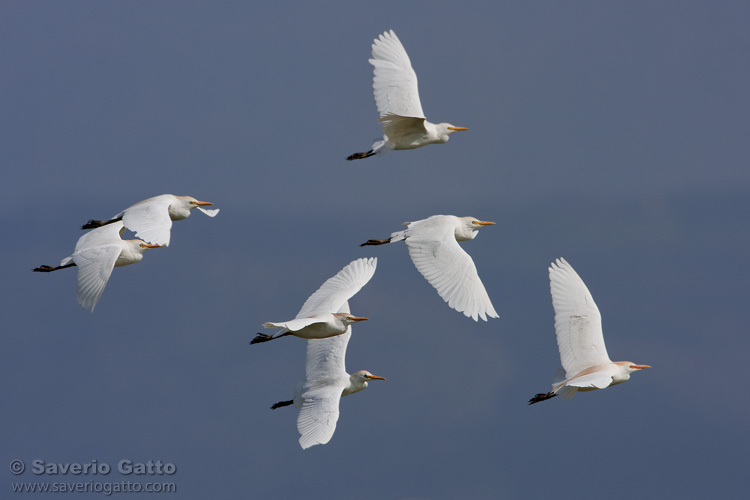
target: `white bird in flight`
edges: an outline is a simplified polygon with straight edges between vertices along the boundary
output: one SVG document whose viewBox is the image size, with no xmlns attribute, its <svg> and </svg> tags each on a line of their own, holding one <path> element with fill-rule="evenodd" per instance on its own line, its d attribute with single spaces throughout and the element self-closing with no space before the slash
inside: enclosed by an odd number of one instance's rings
<svg viewBox="0 0 750 500">
<path fill-rule="evenodd" d="M 373 144 L 371 150 L 350 155 L 347 160 L 366 158 L 392 149 L 399 150 L 413 149 L 432 144 L 442 144 L 448 141 L 451 133 L 469 129 L 446 123 L 434 124 L 426 120 L 419 97 L 417 78 L 405 49 L 394 32 L 390 30 L 380 35 L 372 44 L 372 59 L 368 60 L 374 67 L 373 89 L 375 99 L 380 116 L 379 120 L 383 127 L 384 137 Z"/>
<path fill-rule="evenodd" d="M 121 236 L 125 230 L 123 222 L 119 221 L 88 232 L 79 238 L 73 254 L 62 260 L 60 266 L 54 267 L 44 265 L 34 269 L 35 272 L 49 272 L 74 266 L 78 266 L 77 287 L 77 300 L 82 307 L 93 312 L 94 308 L 101 296 L 114 268 L 136 263 L 142 260 L 144 251 L 151 248 L 156 248 L 161 245 L 150 244 L 138 239 L 130 240 L 122 240 Z"/>
<path fill-rule="evenodd" d="M 497 318 L 498 316 L 480 279 L 472 259 L 461 247 L 458 242 L 470 240 L 476 237 L 479 228 L 489 225 L 494 225 L 494 222 L 481 221 L 473 217 L 458 217 L 450 215 L 435 215 L 422 220 L 404 223 L 408 229 L 392 233 L 390 238 L 378 240 L 369 240 L 359 246 L 384 244 L 397 241 L 405 240 L 412 260 L 419 271 L 437 291 L 450 307 L 477 321 L 479 316 L 487 322 L 487 316 Z"/>
<path fill-rule="evenodd" d="M 369 318 L 353 316 L 348 312 L 336 312 L 369 281 L 375 272 L 377 258 L 361 258 L 350 263 L 334 276 L 330 278 L 314 293 L 309 297 L 300 310 L 295 319 L 284 322 L 267 322 L 262 325 L 266 328 L 277 328 L 282 330 L 272 335 L 260 333 L 249 343 L 253 344 L 268 341 L 288 335 L 292 335 L 307 339 L 321 339 L 344 334 L 350 325 L 356 322 L 367 320 Z"/>
<path fill-rule="evenodd" d="M 387 380 L 363 370 L 350 375 L 346 372 L 345 363 L 346 348 L 351 337 L 351 325 L 344 334 L 324 339 L 308 340 L 306 358 L 306 380 L 296 388 L 294 400 L 277 402 L 270 408 L 275 409 L 293 404 L 300 409 L 297 421 L 297 427 L 300 434 L 299 444 L 304 450 L 314 445 L 328 443 L 334 434 L 339 416 L 339 398 L 366 389 L 370 380 Z M 349 314 L 348 301 L 337 312 L 344 314 Z"/>
<path fill-rule="evenodd" d="M 190 196 L 177 196 L 169 194 L 165 194 L 141 201 L 125 209 L 107 221 L 95 220 L 89 220 L 81 229 L 90 229 L 99 227 L 119 221 L 123 222 L 125 227 L 134 232 L 136 236 L 148 242 L 162 246 L 168 246 L 170 241 L 170 232 L 173 221 L 186 219 L 192 210 L 196 208 L 210 217 L 216 216 L 220 209 L 205 209 L 204 206 L 210 206 L 214 204 L 210 202 L 199 201 Z"/>
<path fill-rule="evenodd" d="M 612 362 L 608 356 L 603 337 L 600 314 L 591 294 L 582 280 L 572 267 L 561 257 L 549 267 L 550 286 L 555 316 L 555 328 L 563 369 L 559 370 L 552 385 L 552 391 L 535 395 L 528 403 L 533 404 L 560 395 L 566 399 L 572 398 L 577 391 L 591 391 L 626 382 L 632 373 L 650 367 L 626 361 Z"/>
</svg>

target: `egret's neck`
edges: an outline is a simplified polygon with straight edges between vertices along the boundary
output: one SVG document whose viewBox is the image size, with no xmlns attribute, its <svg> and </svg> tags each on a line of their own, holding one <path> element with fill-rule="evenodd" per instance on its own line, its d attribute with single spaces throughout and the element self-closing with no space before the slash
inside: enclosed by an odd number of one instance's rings
<svg viewBox="0 0 750 500">
<path fill-rule="evenodd" d="M 349 378 L 349 384 L 342 393 L 342 397 L 343 396 L 364 390 L 368 386 L 368 382 L 352 374 Z"/>
</svg>

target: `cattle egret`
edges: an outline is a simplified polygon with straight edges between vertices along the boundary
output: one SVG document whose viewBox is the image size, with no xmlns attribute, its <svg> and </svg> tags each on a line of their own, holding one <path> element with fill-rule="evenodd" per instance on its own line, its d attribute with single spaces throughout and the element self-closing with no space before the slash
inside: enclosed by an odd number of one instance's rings
<svg viewBox="0 0 750 500">
<path fill-rule="evenodd" d="M 296 388 L 294 400 L 281 401 L 270 407 L 274 409 L 294 404 L 300 410 L 297 421 L 297 425 L 300 436 L 299 443 L 303 449 L 319 444 L 327 444 L 334 434 L 339 414 L 339 402 L 341 397 L 366 389 L 370 380 L 387 380 L 363 370 L 350 375 L 345 370 L 345 357 L 347 345 L 351 337 L 351 325 L 344 334 L 324 339 L 308 340 L 306 359 L 306 380 Z M 349 314 L 348 301 L 338 311 L 343 314 Z"/>
<path fill-rule="evenodd" d="M 632 372 L 651 367 L 647 365 L 639 365 L 628 361 L 612 362 L 607 353 L 603 337 L 600 314 L 591 294 L 582 280 L 572 267 L 561 257 L 549 267 L 550 286 L 555 316 L 555 327 L 562 366 L 553 383 L 551 392 L 536 394 L 528 403 L 533 404 L 560 395 L 566 399 L 572 398 L 577 391 L 591 391 L 626 382 Z"/>
<path fill-rule="evenodd" d="M 451 133 L 469 129 L 446 123 L 434 124 L 426 120 L 420 101 L 416 74 L 413 69 L 407 53 L 395 33 L 391 30 L 380 35 L 372 45 L 372 59 L 368 60 L 374 67 L 373 87 L 375 99 L 384 133 L 383 140 L 377 140 L 369 151 L 350 155 L 347 160 L 366 158 L 392 149 L 399 150 L 413 149 L 432 144 L 442 144 L 447 142 Z"/>
<path fill-rule="evenodd" d="M 369 240 L 359 246 L 384 244 L 397 241 L 405 240 L 412 260 L 419 271 L 437 291 L 450 307 L 477 321 L 479 316 L 487 322 L 487 316 L 497 318 L 498 316 L 480 279 L 472 259 L 457 242 L 470 240 L 476 237 L 478 228 L 496 223 L 477 220 L 472 217 L 459 217 L 447 215 L 435 215 L 423 220 L 405 223 L 407 230 L 392 233 L 391 238 L 379 240 Z"/>
<path fill-rule="evenodd" d="M 60 266 L 54 267 L 44 265 L 34 269 L 35 272 L 49 272 L 74 266 L 78 266 L 77 287 L 77 300 L 83 308 L 93 312 L 95 306 L 102 294 L 114 267 L 119 267 L 139 262 L 147 249 L 160 247 L 160 245 L 147 243 L 139 239 L 129 240 L 122 240 L 121 236 L 125 230 L 122 222 L 118 221 L 88 232 L 79 238 L 73 254 L 62 260 Z"/>
<path fill-rule="evenodd" d="M 284 322 L 267 322 L 262 325 L 266 328 L 278 328 L 282 330 L 273 335 L 259 333 L 250 343 L 254 344 L 267 341 L 288 335 L 292 335 L 307 339 L 320 339 L 343 334 L 351 324 L 368 319 L 351 315 L 347 312 L 336 312 L 370 280 L 375 271 L 377 262 L 376 258 L 363 258 L 351 262 L 334 276 L 326 281 L 318 290 L 309 297 L 300 310 L 295 319 Z"/>
<path fill-rule="evenodd" d="M 220 209 L 206 209 L 202 207 L 212 205 L 214 203 L 199 201 L 190 196 L 178 196 L 165 194 L 141 201 L 127 208 L 108 221 L 89 220 L 81 229 L 90 229 L 99 227 L 119 221 L 123 221 L 125 227 L 134 232 L 136 236 L 148 242 L 162 246 L 168 246 L 170 241 L 170 231 L 173 221 L 186 219 L 192 210 L 196 208 L 210 217 L 216 216 Z"/>
</svg>

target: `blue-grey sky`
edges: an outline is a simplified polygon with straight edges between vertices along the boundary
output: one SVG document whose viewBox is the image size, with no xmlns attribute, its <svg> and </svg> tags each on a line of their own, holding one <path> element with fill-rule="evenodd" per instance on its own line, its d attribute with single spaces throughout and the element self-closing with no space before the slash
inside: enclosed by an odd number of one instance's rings
<svg viewBox="0 0 750 500">
<path fill-rule="evenodd" d="M 750 408 L 744 387 L 748 337 L 750 134 L 749 4 L 741 1 L 355 2 L 325 2 L 49 2 L 7 1 L 0 3 L 0 143 L 4 279 L 2 290 L 2 414 L 0 495 L 6 497 L 13 481 L 100 480 L 93 476 L 13 476 L 7 466 L 12 460 L 79 463 L 159 460 L 176 464 L 177 498 L 447 499 L 746 498 Z M 353 313 L 371 318 L 355 328 L 346 359 L 349 370 L 367 369 L 388 379 L 342 401 L 338 429 L 329 445 L 300 450 L 294 409 L 269 410 L 271 403 L 289 398 L 304 373 L 305 342 L 295 337 L 249 347 L 262 322 L 290 319 L 317 286 L 352 260 L 377 255 L 379 268 L 372 280 L 350 303 Z M 133 203 L 166 192 L 214 202 L 221 212 L 214 220 L 197 213 L 173 226 L 171 247 L 149 251 L 140 264 L 115 270 L 94 314 L 82 311 L 75 299 L 75 269 L 46 275 L 30 272 L 39 264 L 55 264 L 72 252 L 85 220 L 111 216 Z M 586 282 L 601 310 L 610 357 L 654 366 L 617 387 L 527 407 L 528 398 L 547 389 L 559 364 L 547 273 L 550 261 L 565 256 Z M 471 215 L 498 223 L 466 245 L 501 318 L 478 324 L 448 308 L 412 265 L 404 244 L 361 248 L 357 244 L 433 214 Z M 355 162 L 344 159 L 381 136 L 371 85 L 370 47 L 374 36 L 393 28 L 412 58 L 427 119 L 469 127 L 447 143 Z"/>
</svg>

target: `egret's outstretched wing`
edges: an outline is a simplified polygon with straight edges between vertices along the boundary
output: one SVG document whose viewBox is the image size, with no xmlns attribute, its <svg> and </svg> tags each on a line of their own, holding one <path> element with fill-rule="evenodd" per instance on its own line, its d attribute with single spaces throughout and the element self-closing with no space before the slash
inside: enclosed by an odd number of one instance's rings
<svg viewBox="0 0 750 500">
<path fill-rule="evenodd" d="M 82 235 L 77 242 L 74 252 L 75 253 L 98 246 L 107 245 L 114 243 L 119 243 L 121 240 L 121 235 L 124 233 L 125 229 L 122 221 L 118 221 L 89 231 Z"/>
<path fill-rule="evenodd" d="M 374 42 L 372 46 L 372 57 L 369 61 L 374 67 L 373 89 L 376 102 L 381 117 L 390 114 L 400 115 L 406 117 L 425 118 L 419 98 L 417 76 L 412 68 L 410 60 L 403 46 L 394 32 L 390 30 L 380 35 Z"/>
<path fill-rule="evenodd" d="M 115 263 L 122 249 L 118 244 L 108 244 L 86 249 L 73 254 L 72 259 L 78 268 L 77 283 L 77 300 L 82 307 L 93 312 L 95 306 L 101 296 L 111 274 Z"/>
<path fill-rule="evenodd" d="M 334 276 L 330 278 L 314 293 L 306 300 L 296 317 L 300 318 L 311 317 L 317 314 L 330 313 L 337 311 L 370 280 L 376 270 L 377 258 L 361 258 L 350 263 Z"/>
<path fill-rule="evenodd" d="M 564 259 L 560 258 L 549 267 L 550 288 L 555 315 L 555 327 L 562 364 L 569 378 L 590 367 L 610 362 L 603 339 L 600 313 L 588 289 L 580 277 Z"/>
<path fill-rule="evenodd" d="M 334 434 L 339 414 L 339 402 L 342 392 L 346 388 L 349 378 L 345 368 L 346 349 L 351 336 L 351 325 L 344 334 L 324 339 L 308 340 L 306 359 L 306 380 L 301 397 L 302 403 L 298 419 L 298 430 L 301 436 L 299 442 L 303 449 L 314 445 L 327 443 Z M 337 312 L 350 313 L 348 302 L 345 302 Z"/>
<path fill-rule="evenodd" d="M 176 198 L 171 195 L 160 195 L 137 203 L 126 209 L 121 214 L 125 227 L 134 232 L 137 237 L 149 243 L 156 244 L 163 246 L 168 246 L 170 241 L 170 231 L 172 226 L 172 222 L 169 216 L 169 206 Z"/>
<path fill-rule="evenodd" d="M 437 291 L 450 307 L 477 321 L 479 316 L 486 321 L 488 317 L 499 317 L 479 277 L 475 266 L 471 258 L 461 247 L 455 238 L 455 225 L 448 216 L 434 216 L 427 219 L 411 223 L 404 233 L 411 258 L 418 270 Z"/>
<path fill-rule="evenodd" d="M 346 350 L 351 336 L 351 326 L 349 326 L 344 334 L 322 339 L 318 339 L 308 340 L 306 356 L 306 378 L 307 382 L 324 381 L 334 376 L 343 376 L 347 377 L 345 363 Z M 337 312 L 342 313 L 350 313 L 349 305 L 346 300 Z"/>
<path fill-rule="evenodd" d="M 339 404 L 342 392 L 346 385 L 345 380 L 340 383 L 322 385 L 322 386 L 306 388 L 302 395 L 302 402 L 297 421 L 297 427 L 300 434 L 299 443 L 303 449 L 318 444 L 325 444 L 330 441 L 335 431 L 339 413 Z"/>
</svg>

